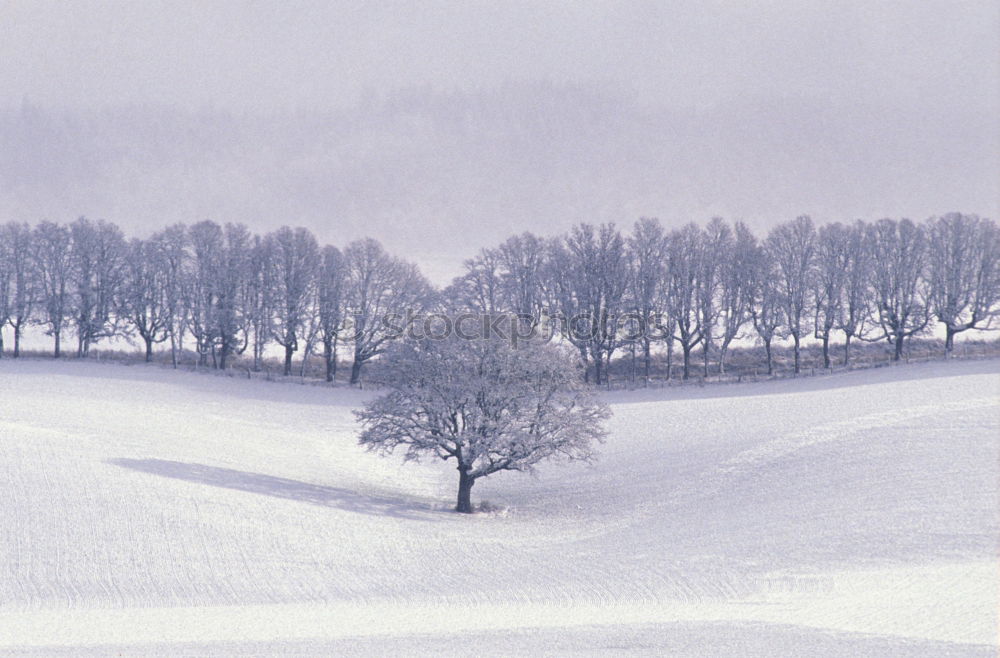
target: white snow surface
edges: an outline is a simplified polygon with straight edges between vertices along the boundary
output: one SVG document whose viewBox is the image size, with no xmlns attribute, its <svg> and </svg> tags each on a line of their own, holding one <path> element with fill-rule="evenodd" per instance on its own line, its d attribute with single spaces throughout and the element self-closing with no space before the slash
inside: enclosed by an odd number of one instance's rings
<svg viewBox="0 0 1000 658">
<path fill-rule="evenodd" d="M 597 464 L 543 464 L 536 477 L 504 472 L 477 482 L 472 494 L 496 511 L 468 516 L 452 513 L 458 474 L 450 462 L 408 463 L 367 453 L 356 445 L 357 428 L 352 413 L 372 392 L 221 377 L 154 367 L 7 359 L 0 362 L 0 654 L 54 656 L 129 655 L 997 655 L 1000 600 L 1000 361 L 932 363 L 766 383 L 661 389 L 605 395 L 614 412 Z"/>
</svg>

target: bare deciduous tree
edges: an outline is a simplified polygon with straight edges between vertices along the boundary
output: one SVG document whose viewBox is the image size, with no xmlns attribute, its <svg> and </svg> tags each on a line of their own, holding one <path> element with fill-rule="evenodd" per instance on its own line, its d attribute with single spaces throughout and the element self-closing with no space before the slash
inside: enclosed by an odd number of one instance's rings
<svg viewBox="0 0 1000 658">
<path fill-rule="evenodd" d="M 691 222 L 682 229 L 671 234 L 669 245 L 669 268 L 667 274 L 667 286 L 670 308 L 675 321 L 675 338 L 681 347 L 683 356 L 683 379 L 690 379 L 690 369 L 691 353 L 703 339 L 702 315 L 699 294 L 703 235 L 697 226 Z"/>
<path fill-rule="evenodd" d="M 495 252 L 499 268 L 500 288 L 503 310 L 515 313 L 523 322 L 536 323 L 540 318 L 544 303 L 543 279 L 546 245 L 544 240 L 528 232 L 507 239 Z"/>
<path fill-rule="evenodd" d="M 272 260 L 273 274 L 274 309 L 272 335 L 275 341 L 284 348 L 284 375 L 291 375 L 292 356 L 297 350 L 309 319 L 309 309 L 315 287 L 320 258 L 318 245 L 311 232 L 301 227 L 294 229 L 285 226 L 268 236 L 269 250 Z"/>
<path fill-rule="evenodd" d="M 628 281 L 628 261 L 624 239 L 612 223 L 597 227 L 584 223 L 578 225 L 551 251 L 552 269 L 556 306 L 561 317 L 562 335 L 576 347 L 586 365 L 594 364 L 595 384 L 607 383 L 607 366 L 619 344 L 618 322 L 624 308 L 624 296 Z"/>
<path fill-rule="evenodd" d="M 756 248 L 752 266 L 749 271 L 748 303 L 754 327 L 764 346 L 768 376 L 773 373 L 772 342 L 779 328 L 785 321 L 783 311 L 782 295 L 777 283 L 777 266 L 769 250 L 763 246 Z"/>
<path fill-rule="evenodd" d="M 636 319 L 636 331 L 643 353 L 643 373 L 644 383 L 648 386 L 651 363 L 651 350 L 653 342 L 660 334 L 663 311 L 662 302 L 665 296 L 663 290 L 667 261 L 668 241 L 660 222 L 654 218 L 641 218 L 634 225 L 632 234 L 628 237 L 628 252 L 630 257 L 629 298 L 630 311 Z"/>
<path fill-rule="evenodd" d="M 928 271 L 931 304 L 934 315 L 944 325 L 946 334 L 945 348 L 947 354 L 952 352 L 956 334 L 972 329 L 988 327 L 997 314 L 997 304 L 1000 300 L 1000 234 L 995 223 L 977 216 L 951 213 L 939 218 L 932 218 L 926 230 L 930 235 Z"/>
<path fill-rule="evenodd" d="M 703 232 L 701 255 L 697 289 L 698 304 L 702 334 L 703 377 L 708 377 L 710 353 L 713 346 L 715 325 L 721 314 L 720 296 L 724 263 L 731 259 L 733 246 L 732 231 L 722 218 L 714 217 L 708 224 Z"/>
<path fill-rule="evenodd" d="M 385 322 L 390 313 L 397 320 L 405 324 L 407 317 L 418 315 L 425 310 L 430 301 L 431 287 L 415 266 L 388 255 L 377 241 L 369 238 L 351 243 L 344 251 L 347 276 L 347 298 L 351 311 L 352 337 L 354 344 L 354 356 L 350 382 L 359 384 L 364 364 L 385 351 L 390 341 L 398 336 L 398 327 Z"/>
<path fill-rule="evenodd" d="M 170 346 L 172 367 L 177 368 L 178 364 L 177 351 L 181 349 L 184 326 L 184 297 L 185 275 L 188 258 L 188 246 L 189 242 L 186 227 L 181 224 L 175 224 L 155 234 L 150 239 L 157 244 L 163 261 L 164 275 L 164 301 L 166 309 L 167 321 L 166 329 Z"/>
<path fill-rule="evenodd" d="M 893 360 L 901 360 L 905 339 L 921 332 L 926 328 L 931 317 L 927 284 L 925 277 L 928 253 L 926 235 L 922 227 L 907 219 L 898 220 L 883 219 L 868 228 L 868 240 L 876 266 L 873 267 L 874 319 L 881 331 L 878 338 L 888 340 L 893 346 Z"/>
<path fill-rule="evenodd" d="M 8 237 L 9 230 L 8 226 L 0 225 L 0 358 L 4 357 L 4 328 L 11 318 L 12 310 L 12 292 L 14 275 L 13 254 Z"/>
<path fill-rule="evenodd" d="M 523 343 L 517 348 L 502 340 L 464 340 L 454 336 L 446 340 L 402 341 L 391 353 L 392 376 L 388 378 L 389 392 L 368 403 L 357 415 L 363 427 L 359 443 L 384 454 L 403 447 L 407 461 L 428 457 L 456 461 L 459 478 L 456 512 L 472 513 L 471 491 L 476 480 L 502 470 L 529 471 L 545 459 L 592 460 L 592 445 L 606 436 L 601 423 L 610 415 L 607 407 L 573 386 L 578 378 L 569 360 L 554 347 Z"/>
<path fill-rule="evenodd" d="M 70 225 L 73 290 L 73 319 L 78 338 L 77 357 L 86 357 L 91 346 L 101 339 L 114 336 L 118 329 L 118 319 L 114 313 L 114 306 L 124 279 L 126 244 L 123 234 L 115 224 L 100 220 L 94 222 L 82 217 Z"/>
<path fill-rule="evenodd" d="M 751 318 L 749 306 L 752 297 L 750 287 L 752 280 L 751 270 L 753 266 L 757 247 L 756 239 L 744 223 L 736 222 L 731 245 L 726 258 L 720 263 L 720 294 L 719 323 L 720 327 L 719 372 L 725 374 L 726 357 L 732 341 L 738 337 L 741 330 Z"/>
<path fill-rule="evenodd" d="M 499 256 L 497 250 L 484 248 L 474 257 L 463 262 L 465 274 L 455 279 L 443 296 L 459 307 L 483 314 L 495 314 L 501 312 L 504 303 L 501 279 Z"/>
<path fill-rule="evenodd" d="M 850 266 L 851 230 L 838 222 L 822 226 L 818 233 L 816 245 L 816 265 L 813 280 L 814 337 L 821 340 L 825 368 L 831 368 L 829 346 L 832 330 L 837 326 L 843 314 L 842 306 L 844 302 L 845 288 Z"/>
<path fill-rule="evenodd" d="M 249 342 L 246 310 L 243 305 L 248 268 L 250 263 L 251 245 L 250 233 L 245 225 L 228 223 L 224 226 L 220 265 L 215 282 L 217 307 L 215 317 L 217 324 L 216 330 L 218 353 L 218 369 L 226 369 L 229 356 L 243 354 Z M 215 354 L 213 344 L 213 359 Z"/>
<path fill-rule="evenodd" d="M 793 338 L 794 360 L 794 371 L 797 375 L 801 369 L 800 347 L 803 328 L 802 320 L 811 302 L 811 296 L 816 234 L 812 220 L 807 216 L 800 216 L 793 221 L 778 226 L 771 231 L 766 241 L 766 247 L 777 266 L 777 286 L 781 296 L 787 334 Z"/>
<path fill-rule="evenodd" d="M 271 338 L 271 325 L 273 313 L 274 298 L 272 242 L 255 235 L 250 250 L 248 272 L 243 288 L 244 296 L 243 303 L 249 330 L 252 334 L 252 347 L 253 371 L 259 371 L 262 365 L 265 349 Z"/>
<path fill-rule="evenodd" d="M 30 321 L 39 296 L 37 272 L 32 259 L 34 247 L 32 240 L 32 229 L 25 223 L 12 222 L 0 227 L 0 242 L 5 242 L 7 249 L 7 263 L 9 283 L 6 313 L 0 313 L 0 320 L 5 314 L 7 322 L 13 330 L 13 357 L 20 357 L 22 333 Z"/>
<path fill-rule="evenodd" d="M 321 252 L 321 258 L 317 282 L 317 304 L 319 339 L 323 349 L 326 381 L 331 382 L 335 380 L 337 364 L 337 347 L 345 327 L 346 311 L 346 299 L 345 290 L 346 269 L 343 254 L 335 247 L 326 245 Z"/>
<path fill-rule="evenodd" d="M 40 222 L 33 231 L 32 246 L 33 244 L 32 259 L 38 278 L 43 315 L 40 319 L 40 323 L 46 325 L 46 334 L 52 336 L 54 341 L 53 355 L 56 359 L 61 357 L 61 342 L 62 334 L 70 309 L 70 290 L 72 271 L 71 248 L 72 241 L 69 229 L 64 226 L 49 222 Z"/>
<path fill-rule="evenodd" d="M 116 310 L 137 332 L 145 347 L 145 362 L 152 361 L 154 344 L 163 342 L 169 338 L 170 310 L 168 285 L 169 279 L 169 265 L 164 245 L 154 237 L 147 241 L 134 239 L 129 243 L 125 260 L 125 276 Z"/>
<path fill-rule="evenodd" d="M 863 336 L 872 301 L 871 280 L 872 261 L 871 248 L 867 241 L 867 228 L 864 222 L 858 220 L 849 230 L 843 297 L 837 327 L 845 334 L 844 355 L 844 365 L 850 365 L 850 346 L 852 338 L 856 336 Z"/>
</svg>

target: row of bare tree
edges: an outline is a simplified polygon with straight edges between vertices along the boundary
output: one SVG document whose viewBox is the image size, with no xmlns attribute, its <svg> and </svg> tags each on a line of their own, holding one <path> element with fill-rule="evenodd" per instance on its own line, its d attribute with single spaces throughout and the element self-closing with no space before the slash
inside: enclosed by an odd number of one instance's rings
<svg viewBox="0 0 1000 658">
<path fill-rule="evenodd" d="M 766 353 L 768 373 L 772 372 L 771 344 L 776 337 L 792 339 L 796 374 L 800 369 L 800 342 L 810 334 L 821 341 L 825 367 L 831 366 L 830 343 L 835 331 L 844 337 L 843 363 L 849 362 L 851 340 L 890 341 L 895 360 L 902 356 L 906 339 L 929 329 L 936 319 L 945 327 L 947 351 L 951 352 L 955 335 L 969 329 L 988 329 L 1000 310 L 1000 233 L 993 220 L 953 213 L 918 224 L 906 219 L 816 226 L 807 215 L 777 226 L 760 242 L 742 222 L 731 225 L 717 217 L 701 228 L 693 223 L 668 233 L 656 219 L 641 218 L 627 235 L 611 225 L 580 224 L 564 235 L 548 241 L 528 233 L 512 237 L 496 248 L 486 249 L 465 263 L 465 274 L 454 282 L 445 297 L 466 308 L 485 313 L 511 313 L 540 322 L 553 312 L 563 319 L 562 335 L 576 347 L 598 384 L 604 381 L 612 357 L 620 350 L 641 355 L 645 377 L 649 377 L 651 353 L 657 341 L 666 345 L 668 374 L 675 348 L 683 354 L 683 378 L 690 377 L 700 348 L 702 372 L 707 376 L 713 355 L 723 373 L 729 348 L 737 339 L 758 337 Z"/>
<path fill-rule="evenodd" d="M 352 242 L 342 251 L 332 246 L 320 247 L 309 229 L 284 227 L 264 236 L 254 235 L 244 225 L 204 221 L 191 226 L 173 225 L 145 240 L 127 240 L 115 224 L 81 218 L 67 226 L 45 221 L 33 227 L 18 222 L 0 226 L 0 328 L 9 324 L 13 333 L 13 356 L 20 356 L 22 335 L 29 323 L 41 325 L 54 341 L 54 357 L 61 356 L 64 332 L 71 327 L 77 339 L 77 356 L 86 356 L 94 343 L 115 336 L 137 338 L 144 344 L 147 361 L 152 359 L 154 345 L 168 341 L 173 364 L 186 343 L 199 354 L 199 363 L 225 369 L 233 354 L 252 354 L 254 368 L 260 368 L 267 346 L 274 343 L 284 349 L 284 373 L 291 374 L 293 353 L 322 353 L 329 381 L 335 377 L 338 351 L 348 327 L 353 351 L 352 383 L 359 381 L 363 365 L 383 351 L 390 334 L 381 319 L 387 312 L 404 308 L 423 309 L 432 301 L 433 289 L 413 265 L 387 254 L 377 241 L 369 239 Z M 0 356 L 4 346 L 0 329 Z"/>
<path fill-rule="evenodd" d="M 168 342 L 173 363 L 186 344 L 197 352 L 200 364 L 225 369 L 233 355 L 252 355 L 253 367 L 259 369 L 269 344 L 284 349 L 284 374 L 291 374 L 293 354 L 302 353 L 302 370 L 310 354 L 323 356 L 328 381 L 335 377 L 340 346 L 352 348 L 352 383 L 359 382 L 364 364 L 378 356 L 399 333 L 387 314 L 416 315 L 429 310 L 515 316 L 531 330 L 547 323 L 575 348 L 597 384 L 605 381 L 612 357 L 625 352 L 641 357 L 646 378 L 657 343 L 666 347 L 668 370 L 676 349 L 682 353 L 683 377 L 691 377 L 697 358 L 706 376 L 713 357 L 722 373 L 733 341 L 757 337 L 764 346 L 769 373 L 772 368 L 771 347 L 775 338 L 791 338 L 798 373 L 801 341 L 810 334 L 821 341 L 825 366 L 831 365 L 830 344 L 835 331 L 844 337 L 843 362 L 849 362 L 851 340 L 889 341 L 898 360 L 908 339 L 941 322 L 949 352 L 957 332 L 989 328 L 1000 309 L 1000 233 L 993 220 L 953 213 L 921 223 L 891 219 L 816 227 L 807 216 L 777 226 L 760 242 L 742 222 L 731 225 L 719 218 L 667 232 L 656 219 L 641 218 L 627 235 L 612 225 L 578 224 L 566 234 L 548 240 L 525 232 L 466 261 L 464 274 L 438 294 L 413 265 L 387 254 L 375 239 L 359 240 L 342 249 L 319 245 L 309 229 L 284 227 L 261 237 L 240 224 L 203 223 L 170 226 L 145 240 L 127 240 L 115 224 L 82 218 L 68 225 L 10 223 L 0 226 L 0 357 L 3 353 L 3 326 L 12 329 L 14 357 L 20 355 L 22 334 L 29 324 L 41 325 L 53 339 L 56 358 L 67 327 L 74 332 L 79 357 L 102 339 L 120 335 L 142 341 L 148 361 L 156 344 Z"/>
</svg>

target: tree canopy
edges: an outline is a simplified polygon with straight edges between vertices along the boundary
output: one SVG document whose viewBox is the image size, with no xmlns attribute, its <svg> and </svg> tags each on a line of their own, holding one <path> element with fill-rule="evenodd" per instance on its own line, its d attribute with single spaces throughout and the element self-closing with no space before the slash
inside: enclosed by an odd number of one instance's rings
<svg viewBox="0 0 1000 658">
<path fill-rule="evenodd" d="M 594 457 L 593 445 L 606 437 L 602 422 L 611 415 L 607 407 L 579 386 L 579 375 L 571 359 L 556 346 L 522 343 L 515 347 L 501 340 L 467 340 L 452 336 L 445 339 L 406 340 L 394 345 L 389 362 L 393 370 L 386 392 L 355 413 L 363 427 L 359 443 L 383 454 L 404 448 L 406 461 L 429 457 L 456 461 L 460 476 L 457 512 L 472 512 L 471 489 L 476 480 L 501 470 L 530 471 L 541 461 L 554 458 L 589 461 Z"/>
</svg>

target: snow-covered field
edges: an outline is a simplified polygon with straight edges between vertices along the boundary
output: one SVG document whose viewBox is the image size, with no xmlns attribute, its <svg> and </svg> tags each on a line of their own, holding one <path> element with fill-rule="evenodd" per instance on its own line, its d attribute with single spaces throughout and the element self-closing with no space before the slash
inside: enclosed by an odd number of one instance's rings
<svg viewBox="0 0 1000 658">
<path fill-rule="evenodd" d="M 507 655 L 636 653 L 654 655 L 996 655 L 998 645 L 1000 506 L 1000 361 L 924 364 L 789 381 L 612 394 L 611 434 L 596 465 L 544 465 L 537 478 L 503 473 L 477 483 L 473 500 L 488 500 L 498 512 L 468 516 L 451 513 L 458 474 L 450 463 L 403 464 L 361 451 L 351 413 L 369 392 L 215 377 L 152 367 L 0 360 L 0 652 L 15 655 Z"/>
</svg>

